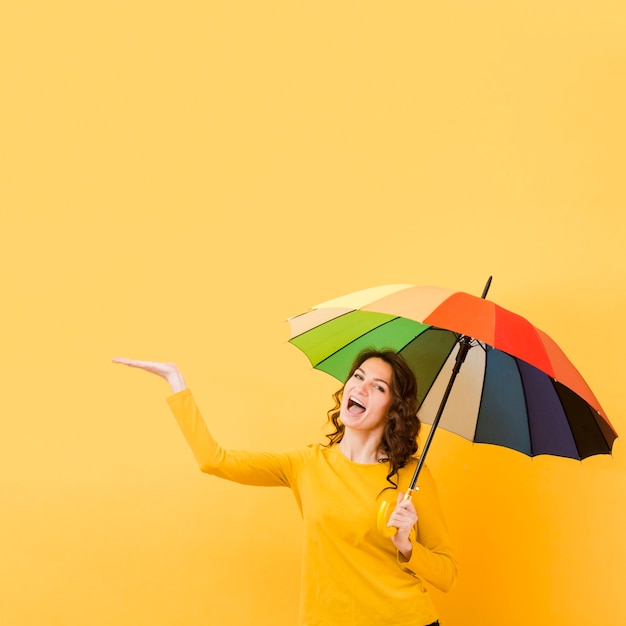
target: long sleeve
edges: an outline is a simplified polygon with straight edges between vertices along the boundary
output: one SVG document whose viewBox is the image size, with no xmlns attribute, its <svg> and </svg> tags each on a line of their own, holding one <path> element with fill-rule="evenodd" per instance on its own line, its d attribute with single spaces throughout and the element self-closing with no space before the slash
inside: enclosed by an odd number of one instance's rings
<svg viewBox="0 0 626 626">
<path fill-rule="evenodd" d="M 190 390 L 185 389 L 166 399 L 193 453 L 200 468 L 203 472 L 243 484 L 263 486 L 291 486 L 294 473 L 294 465 L 297 465 L 302 453 L 297 451 L 278 453 L 252 452 L 223 449 L 212 436 L 197 406 Z"/>
<path fill-rule="evenodd" d="M 439 501 L 435 483 L 427 467 L 423 467 L 418 483 L 419 489 L 413 494 L 413 502 L 416 508 L 418 516 L 418 521 L 413 538 L 413 548 L 411 556 L 408 562 L 401 562 L 399 566 L 444 592 L 450 591 L 455 584 L 458 576 L 457 564 L 453 554 L 447 529 Z"/>
<path fill-rule="evenodd" d="M 420 490 L 413 496 L 419 518 L 411 558 L 407 563 L 400 563 L 391 540 L 378 532 L 376 521 L 379 500 L 386 485 L 387 467 L 382 463 L 360 464 L 348 460 L 336 446 L 313 445 L 300 449 L 276 453 L 224 450 L 212 437 L 189 390 L 184 390 L 168 398 L 169 405 L 202 471 L 213 475 L 249 485 L 283 485 L 291 488 L 303 518 L 303 554 L 300 626 L 400 626 L 422 626 L 436 621 L 437 612 L 423 581 L 443 590 L 449 589 L 456 579 L 456 567 L 432 478 L 424 471 L 420 480 Z M 399 489 L 406 489 L 412 468 L 408 467 L 399 475 Z"/>
</svg>

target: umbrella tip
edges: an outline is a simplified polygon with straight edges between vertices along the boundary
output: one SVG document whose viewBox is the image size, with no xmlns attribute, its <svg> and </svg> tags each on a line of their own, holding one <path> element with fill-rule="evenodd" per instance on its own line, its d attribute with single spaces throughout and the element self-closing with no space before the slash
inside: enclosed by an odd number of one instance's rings
<svg viewBox="0 0 626 626">
<path fill-rule="evenodd" d="M 485 285 L 481 298 L 484 299 L 485 299 L 489 290 L 492 280 L 493 277 L 491 276 L 490 275 Z"/>
</svg>

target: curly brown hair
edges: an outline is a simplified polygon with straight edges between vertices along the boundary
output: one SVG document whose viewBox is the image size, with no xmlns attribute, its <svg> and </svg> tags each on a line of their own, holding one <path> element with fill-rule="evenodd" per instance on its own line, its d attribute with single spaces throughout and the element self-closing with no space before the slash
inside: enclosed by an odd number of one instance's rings
<svg viewBox="0 0 626 626">
<path fill-rule="evenodd" d="M 351 367 L 346 382 L 352 377 L 357 369 L 368 359 L 379 358 L 391 366 L 392 370 L 391 388 L 392 400 L 388 415 L 388 419 L 383 432 L 380 444 L 380 451 L 384 454 L 389 465 L 387 480 L 396 489 L 398 484 L 393 480 L 400 469 L 406 465 L 417 452 L 417 438 L 422 424 L 417 416 L 417 381 L 413 371 L 405 359 L 390 349 L 379 350 L 373 349 L 365 349 L 358 354 Z M 328 412 L 329 423 L 336 429 L 328 435 L 329 446 L 338 443 L 342 440 L 345 428 L 339 418 L 342 398 L 345 382 L 343 386 L 331 396 L 336 404 Z"/>
</svg>

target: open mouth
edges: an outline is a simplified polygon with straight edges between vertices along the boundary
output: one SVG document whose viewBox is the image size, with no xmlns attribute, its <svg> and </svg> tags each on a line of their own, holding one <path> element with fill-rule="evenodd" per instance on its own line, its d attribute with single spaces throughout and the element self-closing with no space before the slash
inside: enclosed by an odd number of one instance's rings
<svg viewBox="0 0 626 626">
<path fill-rule="evenodd" d="M 363 413 L 367 408 L 355 398 L 351 396 L 348 400 L 347 409 L 351 414 L 356 415 Z"/>
</svg>

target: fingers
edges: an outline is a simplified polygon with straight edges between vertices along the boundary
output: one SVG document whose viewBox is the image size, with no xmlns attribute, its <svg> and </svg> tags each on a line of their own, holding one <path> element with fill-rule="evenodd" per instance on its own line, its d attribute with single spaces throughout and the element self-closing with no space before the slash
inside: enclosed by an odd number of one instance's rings
<svg viewBox="0 0 626 626">
<path fill-rule="evenodd" d="M 412 520 L 417 521 L 417 514 L 412 504 L 400 503 L 393 512 L 390 517 L 390 522 L 397 519 L 404 520 Z"/>
<path fill-rule="evenodd" d="M 118 358 L 120 357 L 116 358 L 113 358 L 112 361 L 114 363 L 118 363 L 128 365 L 129 365 L 131 361 L 130 359 L 122 358 Z"/>
<path fill-rule="evenodd" d="M 126 365 L 131 367 L 135 367 L 145 369 L 149 367 L 153 367 L 157 365 L 157 363 L 148 361 L 135 360 L 126 358 L 113 358 L 112 362 Z"/>
<path fill-rule="evenodd" d="M 173 394 L 186 389 L 186 383 L 180 371 L 175 363 L 165 362 L 143 361 L 118 357 L 112 359 L 113 363 L 122 364 L 131 367 L 138 368 L 162 378 L 168 382 Z"/>
<path fill-rule="evenodd" d="M 410 491 L 407 495 L 399 491 L 396 504 L 396 510 L 411 510 L 415 511 L 415 508 L 411 500 L 411 496 Z"/>
<path fill-rule="evenodd" d="M 112 362 L 143 370 L 160 376 L 166 378 L 178 372 L 177 366 L 173 363 L 137 360 L 122 358 L 113 358 Z"/>
<path fill-rule="evenodd" d="M 414 526 L 418 519 L 416 510 L 410 499 L 405 499 L 404 494 L 399 492 L 397 500 L 396 506 L 389 519 L 388 526 L 393 526 L 397 528 L 399 532 L 403 530 L 407 531 Z"/>
</svg>

